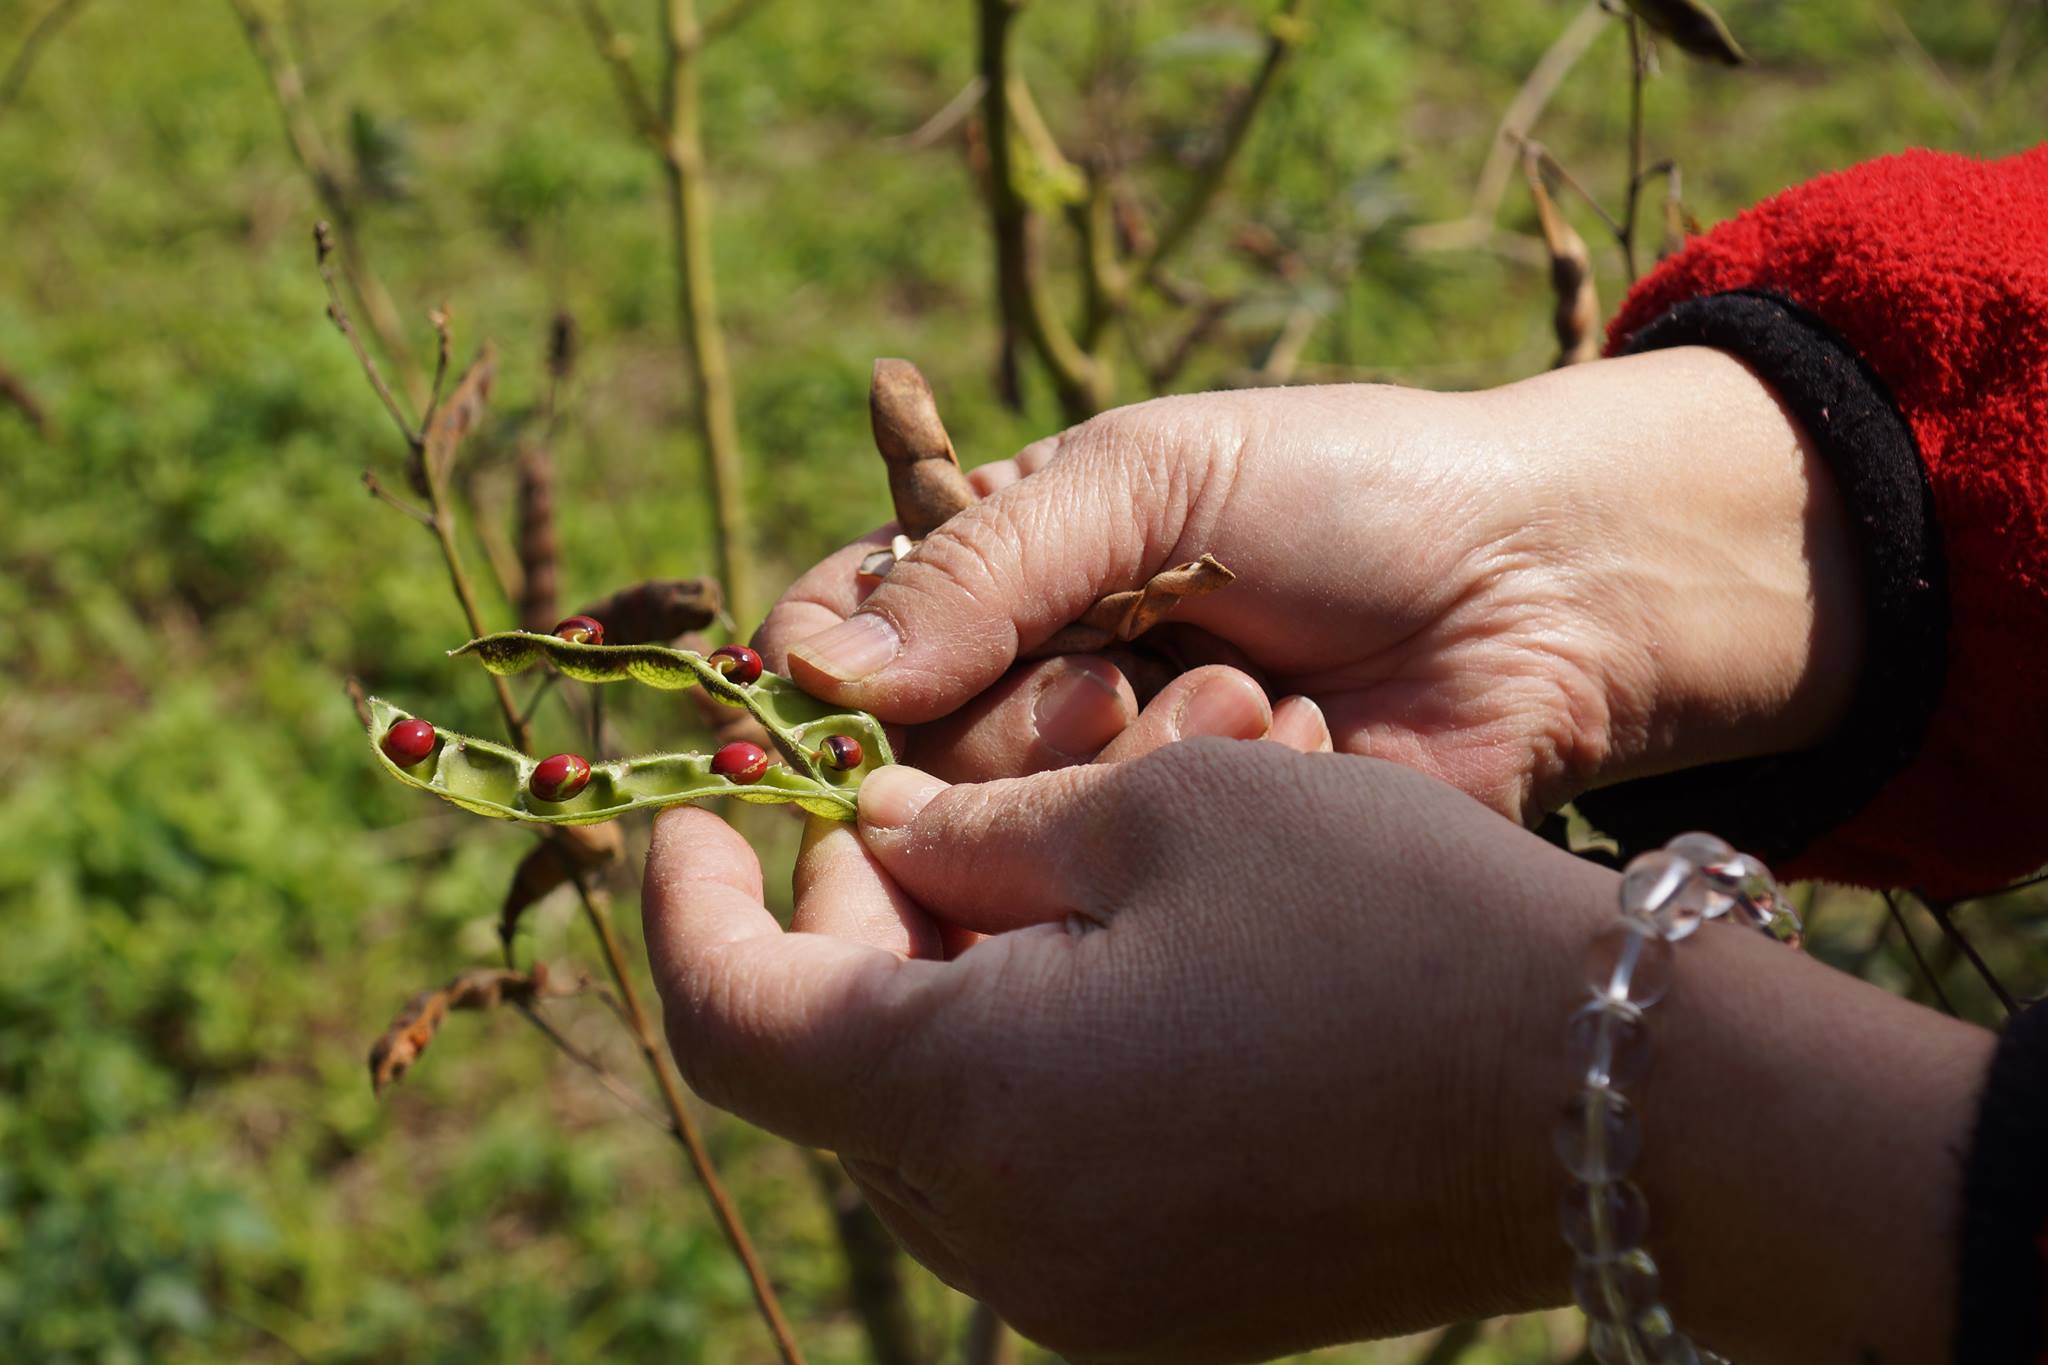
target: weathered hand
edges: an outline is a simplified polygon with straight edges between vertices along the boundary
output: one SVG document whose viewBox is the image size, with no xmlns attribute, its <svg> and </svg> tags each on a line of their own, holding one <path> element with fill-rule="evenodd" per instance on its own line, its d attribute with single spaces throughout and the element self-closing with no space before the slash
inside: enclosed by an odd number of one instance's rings
<svg viewBox="0 0 2048 1365">
<path fill-rule="evenodd" d="M 758 638 L 765 656 L 812 692 L 920 729 L 908 758 L 955 779 L 1011 775 L 1085 760 L 1137 713 L 1127 682 L 1102 659 L 1012 666 L 1095 599 L 1205 551 L 1239 574 L 1231 589 L 1184 604 L 1166 633 L 1182 658 L 1240 666 L 1278 696 L 1301 694 L 1272 720 L 1307 749 L 1325 728 L 1339 751 L 1393 758 L 1444 778 L 1501 811 L 1526 819 L 1591 785 L 1710 760 L 1798 747 L 1823 737 L 1845 705 L 1860 633 L 1856 577 L 1842 514 L 1827 477 L 1769 391 L 1737 360 L 1692 348 L 1582 366 L 1483 394 L 1448 395 L 1361 386 L 1200 395 L 1122 408 L 974 474 L 988 499 L 951 520 L 862 602 L 853 568 L 875 537 L 824 560 L 771 612 Z"/>
<path fill-rule="evenodd" d="M 987 1301 L 1026 1334 L 1080 1361 L 1235 1360 L 1563 1301 L 1568 1258 L 1554 1231 L 1561 1182 L 1548 1134 L 1563 1094 L 1562 1021 L 1578 999 L 1585 946 L 1614 913 L 1615 875 L 1556 851 L 1443 784 L 1396 765 L 1269 744 L 1198 741 L 1132 761 L 951 789 L 910 768 L 883 769 L 862 787 L 862 827 L 814 831 L 797 866 L 797 916 L 786 934 L 763 906 L 760 868 L 745 843 L 710 812 L 677 808 L 660 817 L 647 871 L 647 934 L 673 1051 L 688 1080 L 710 1100 L 797 1141 L 835 1149 L 899 1240 L 945 1279 Z M 1681 949 L 1671 997 L 1658 1006 L 1643 1168 L 1670 1305 L 1701 1341 L 1760 1365 L 1853 1365 L 1874 1342 L 1888 1360 L 1936 1359 L 1947 1322 L 1956 1168 L 1990 1040 L 1739 930 L 1715 926 Z M 995 935 L 949 961 L 933 959 L 940 920 Z M 1784 1266 L 1799 1266 L 1797 1313 L 1785 1310 Z"/>
</svg>

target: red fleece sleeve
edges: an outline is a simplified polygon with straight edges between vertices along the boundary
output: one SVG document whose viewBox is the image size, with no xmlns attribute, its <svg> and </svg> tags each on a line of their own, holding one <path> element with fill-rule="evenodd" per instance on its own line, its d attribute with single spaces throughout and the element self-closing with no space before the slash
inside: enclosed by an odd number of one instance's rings
<svg viewBox="0 0 2048 1365">
<path fill-rule="evenodd" d="M 1917 150 L 1865 164 L 1788 190 L 1699 238 L 1637 285 L 1609 329 L 1615 347 L 1680 301 L 1735 290 L 1762 290 L 1788 298 L 1828 324 L 1872 368 L 1911 430 L 1926 471 L 1949 573 L 1949 630 L 1942 695 L 1917 755 L 1860 812 L 1819 839 L 1784 871 L 1791 875 L 1915 887 L 1940 897 L 1987 890 L 2048 861 L 2048 508 L 2048 144 L 1995 162 Z"/>
</svg>

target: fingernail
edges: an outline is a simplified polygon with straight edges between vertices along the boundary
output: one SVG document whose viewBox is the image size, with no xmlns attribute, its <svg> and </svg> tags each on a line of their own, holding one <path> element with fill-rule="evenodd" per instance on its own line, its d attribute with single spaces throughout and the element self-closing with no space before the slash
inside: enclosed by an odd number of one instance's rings
<svg viewBox="0 0 2048 1365">
<path fill-rule="evenodd" d="M 1283 699 L 1274 707 L 1272 723 L 1267 738 L 1304 753 L 1326 751 L 1332 746 L 1326 718 L 1317 703 L 1302 694 Z"/>
<path fill-rule="evenodd" d="M 901 641 L 895 629 L 885 618 L 873 613 L 861 612 L 792 648 L 791 654 L 837 682 L 851 682 L 867 676 L 888 665 L 900 650 Z"/>
<path fill-rule="evenodd" d="M 1271 726 L 1271 709 L 1261 689 L 1248 678 L 1235 674 L 1218 677 L 1203 683 L 1182 700 L 1176 715 L 1176 730 L 1181 739 L 1205 736 L 1246 739 L 1263 737 Z"/>
<path fill-rule="evenodd" d="M 894 830 L 909 824 L 937 793 L 945 789 L 947 784 L 916 769 L 901 765 L 890 765 L 873 770 L 861 784 L 858 802 L 859 822 L 865 829 Z"/>
<path fill-rule="evenodd" d="M 1113 683 L 1087 664 L 1071 663 L 1059 670 L 1040 689 L 1033 705 L 1033 726 L 1041 742 L 1062 756 L 1078 759 L 1090 758 L 1119 734 L 1129 722 L 1124 703 Z"/>
</svg>

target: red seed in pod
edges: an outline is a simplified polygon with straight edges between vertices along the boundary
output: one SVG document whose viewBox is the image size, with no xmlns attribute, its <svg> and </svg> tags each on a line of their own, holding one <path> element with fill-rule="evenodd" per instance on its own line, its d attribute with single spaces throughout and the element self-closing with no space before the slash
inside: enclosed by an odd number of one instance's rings
<svg viewBox="0 0 2048 1365">
<path fill-rule="evenodd" d="M 558 623 L 553 632 L 558 637 L 571 642 L 599 645 L 603 643 L 604 629 L 601 623 L 594 618 L 586 615 L 574 615 Z"/>
<path fill-rule="evenodd" d="M 436 730 L 429 722 L 415 718 L 396 721 L 387 731 L 381 742 L 382 751 L 391 762 L 402 768 L 410 768 L 422 762 L 434 752 L 438 739 Z"/>
<path fill-rule="evenodd" d="M 763 671 L 763 662 L 757 651 L 742 645 L 725 645 L 714 651 L 709 657 L 713 665 L 731 681 L 742 686 L 750 686 L 759 679 Z"/>
<path fill-rule="evenodd" d="M 591 767 L 585 759 L 573 753 L 558 753 L 543 760 L 537 765 L 529 781 L 529 790 L 540 800 L 552 803 L 571 799 L 586 787 L 591 777 Z"/>
<path fill-rule="evenodd" d="M 760 746 L 746 741 L 734 741 L 721 747 L 712 758 L 711 769 L 713 773 L 736 783 L 749 784 L 756 782 L 765 774 L 769 766 L 769 756 Z"/>
<path fill-rule="evenodd" d="M 860 767 L 864 758 L 864 751 L 859 741 L 847 735 L 832 735 L 824 741 L 819 752 L 820 761 L 828 768 L 839 771 L 848 771 Z"/>
</svg>

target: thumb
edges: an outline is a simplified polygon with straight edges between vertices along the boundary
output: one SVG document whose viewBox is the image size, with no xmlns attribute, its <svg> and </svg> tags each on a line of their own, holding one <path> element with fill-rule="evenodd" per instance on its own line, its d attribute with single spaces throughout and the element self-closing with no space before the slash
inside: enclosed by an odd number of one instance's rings
<svg viewBox="0 0 2048 1365">
<path fill-rule="evenodd" d="M 990 934 L 1063 919 L 1073 913 L 1099 919 L 1100 911 L 1088 889 L 1097 831 L 1107 828 L 1117 766 L 1083 765 L 1012 779 L 951 786 L 916 769 L 894 764 L 877 769 L 861 783 L 858 832 L 887 875 L 922 907 L 951 925 Z"/>
<path fill-rule="evenodd" d="M 1138 438 L 1128 417 L 1095 421 L 1066 434 L 1060 456 L 1036 474 L 957 514 L 925 539 L 847 619 L 789 650 L 789 673 L 805 691 L 903 723 L 921 723 L 949 713 L 998 679 L 1022 652 L 1044 641 L 1107 593 L 1136 587 L 1169 560 L 1202 482 L 1190 467 L 1212 442 L 1196 432 Z"/>
</svg>

